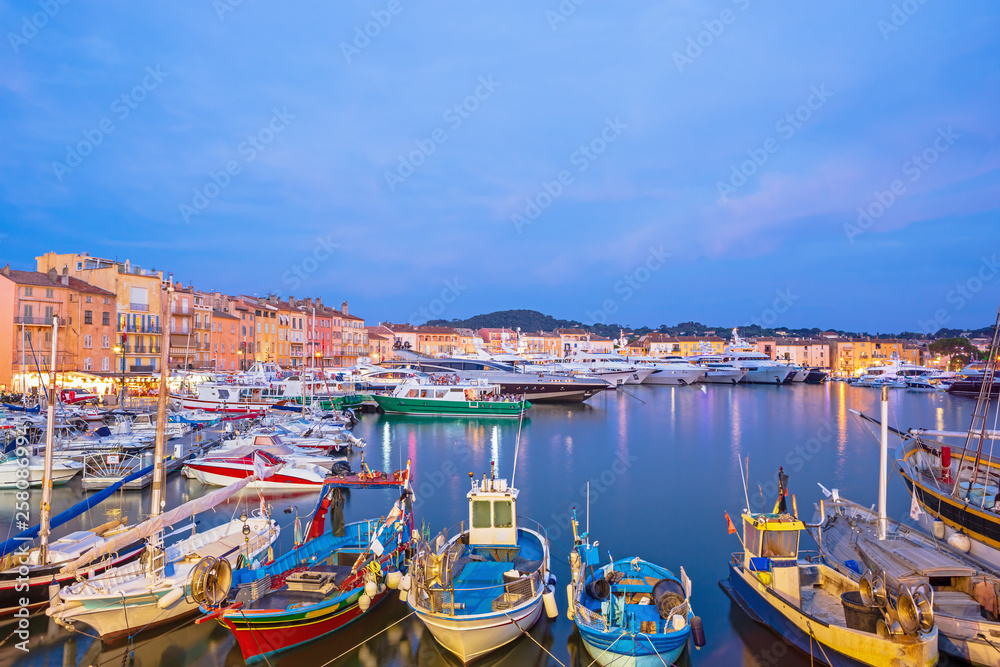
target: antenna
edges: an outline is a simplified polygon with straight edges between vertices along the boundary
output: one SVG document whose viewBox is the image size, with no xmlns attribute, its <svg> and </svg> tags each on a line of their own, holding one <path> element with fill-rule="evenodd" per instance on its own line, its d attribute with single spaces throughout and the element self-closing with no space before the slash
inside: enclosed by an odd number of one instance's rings
<svg viewBox="0 0 1000 667">
<path fill-rule="evenodd" d="M 748 513 L 750 510 L 750 505 L 748 497 L 747 482 L 746 478 L 748 475 L 749 457 L 746 457 L 747 473 L 745 477 L 742 462 L 740 462 L 741 477 L 743 482 L 744 490 L 745 494 L 746 506 Z"/>
<path fill-rule="evenodd" d="M 519 443 L 523 421 L 524 409 L 523 405 L 525 394 L 522 394 L 520 416 L 519 414 L 518 430 L 515 442 L 515 451 L 513 469 L 511 480 L 511 487 L 514 487 L 514 481 L 516 474 L 516 470 L 519 446 Z"/>
</svg>

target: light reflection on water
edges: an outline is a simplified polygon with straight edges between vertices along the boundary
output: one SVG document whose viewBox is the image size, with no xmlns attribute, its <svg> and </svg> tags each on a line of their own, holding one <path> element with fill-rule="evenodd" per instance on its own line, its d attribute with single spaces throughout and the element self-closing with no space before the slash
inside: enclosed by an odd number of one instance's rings
<svg viewBox="0 0 1000 667">
<path fill-rule="evenodd" d="M 738 460 L 750 457 L 750 504 L 759 506 L 758 484 L 766 489 L 780 464 L 790 476 L 790 487 L 803 511 L 819 499 L 817 481 L 866 506 L 876 502 L 878 449 L 848 409 L 878 415 L 878 391 L 834 383 L 821 386 L 758 386 L 628 387 L 624 392 L 608 391 L 581 405 L 535 405 L 523 420 L 517 475 L 521 495 L 517 513 L 541 521 L 552 538 L 553 569 L 558 579 L 560 618 L 538 623 L 531 635 L 563 663 L 584 666 L 591 662 L 565 617 L 565 585 L 568 579 L 569 513 L 572 507 L 585 508 L 587 481 L 591 483 L 590 526 L 594 537 L 617 558 L 636 554 L 675 570 L 683 565 L 694 582 L 693 606 L 704 621 L 708 645 L 690 658 L 690 665 L 766 665 L 777 638 L 734 610 L 716 582 L 726 575 L 730 552 L 740 549 L 736 536 L 727 536 L 724 511 L 735 517 L 746 503 Z M 490 458 L 500 460 L 499 474 L 510 477 L 519 421 L 363 415 L 354 433 L 368 442 L 369 454 L 391 470 L 412 459 L 418 493 L 417 522 L 426 521 L 433 532 L 467 518 L 468 472 L 488 472 Z M 408 610 L 393 598 L 341 633 L 271 659 L 271 665 L 320 665 L 346 651 L 337 665 L 453 665 L 414 617 L 407 618 L 358 649 L 352 647 L 407 615 Z M 135 665 L 239 665 L 243 662 L 227 630 L 212 622 L 138 638 Z M 77 658 L 68 664 L 122 664 L 122 648 L 99 646 L 85 636 L 68 643 L 69 635 L 42 616 L 32 623 L 32 651 L 28 659 L 8 645 L 0 648 L 0 664 L 63 665 L 64 650 Z M 890 423 L 902 427 L 965 428 L 974 401 L 937 394 L 919 394 L 891 391 Z M 345 521 L 384 515 L 397 495 L 389 489 L 346 493 Z M 536 643 L 523 638 L 483 665 L 556 665 Z M 315 507 L 314 494 L 267 493 L 282 525 L 292 520 L 281 510 L 295 504 L 304 515 Z M 133 519 L 148 511 L 148 492 L 128 492 L 108 502 L 107 509 Z M 200 484 L 174 475 L 168 479 L 168 498 L 171 505 L 206 492 Z M 889 514 L 902 521 L 908 517 L 909 500 L 897 475 L 889 483 Z M 53 507 L 56 513 L 83 498 L 77 482 L 54 490 Z M 244 505 L 231 503 L 199 517 L 203 528 L 226 521 Z M 0 492 L 0 527 L 11 521 L 13 501 L 10 492 Z M 107 520 L 103 509 L 62 530 L 94 526 Z M 808 659 L 782 655 L 781 665 L 808 665 Z M 292 541 L 290 524 L 282 531 L 282 549 Z M 258 503 L 254 493 L 243 504 L 251 508 Z M 831 435 L 822 438 L 824 423 Z"/>
</svg>

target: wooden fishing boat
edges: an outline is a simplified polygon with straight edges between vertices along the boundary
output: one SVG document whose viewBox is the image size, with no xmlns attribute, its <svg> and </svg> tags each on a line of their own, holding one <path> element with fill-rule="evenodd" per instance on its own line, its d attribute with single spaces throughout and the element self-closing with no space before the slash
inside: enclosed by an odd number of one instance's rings
<svg viewBox="0 0 1000 667">
<path fill-rule="evenodd" d="M 700 619 L 694 616 L 690 603 L 691 583 L 682 569 L 680 578 L 665 568 L 636 557 L 623 558 L 601 565 L 597 544 L 591 545 L 587 534 L 578 537 L 578 525 L 574 514 L 573 525 L 575 546 L 570 559 L 572 582 L 568 587 L 568 617 L 575 622 L 585 647 L 597 664 L 608 667 L 657 667 L 676 662 L 685 648 L 694 628 L 695 646 L 704 646 L 704 634 Z"/>
<path fill-rule="evenodd" d="M 732 554 L 729 576 L 719 584 L 736 604 L 756 622 L 769 628 L 817 662 L 837 667 L 867 665 L 878 667 L 912 666 L 931 667 L 938 662 L 938 631 L 931 616 L 923 615 L 913 632 L 897 631 L 893 599 L 861 618 L 850 605 L 861 600 L 859 583 L 827 564 L 817 555 L 799 551 L 799 538 L 807 525 L 777 504 L 771 513 L 743 512 L 743 551 Z M 879 616 L 873 627 L 860 622 L 875 615 Z"/>
<path fill-rule="evenodd" d="M 322 534 L 328 499 L 322 497 L 309 526 L 308 539 L 267 566 L 242 572 L 234 581 L 233 593 L 226 599 L 201 606 L 207 618 L 216 618 L 232 632 L 246 662 L 253 663 L 341 630 L 384 600 L 401 584 L 406 552 L 410 548 L 413 531 L 408 475 L 404 474 L 402 495 L 385 519 L 347 524 L 342 535 Z"/>
<path fill-rule="evenodd" d="M 543 597 L 547 592 L 553 602 L 549 614 L 554 616 L 554 576 L 550 574 L 548 538 L 543 526 L 515 514 L 518 490 L 492 475 L 479 483 L 475 479 L 467 496 L 469 503 L 469 523 L 442 532 L 432 540 L 418 545 L 411 569 L 412 581 L 407 603 L 441 645 L 463 662 L 468 663 L 518 638 L 539 619 L 543 608 Z"/>
<path fill-rule="evenodd" d="M 391 395 L 373 395 L 374 400 L 384 412 L 414 415 L 496 417 L 518 417 L 532 405 L 527 401 L 506 399 L 499 394 L 499 386 L 483 380 L 472 379 L 467 381 L 439 379 L 432 382 L 425 378 L 415 378 L 400 384 Z"/>
</svg>

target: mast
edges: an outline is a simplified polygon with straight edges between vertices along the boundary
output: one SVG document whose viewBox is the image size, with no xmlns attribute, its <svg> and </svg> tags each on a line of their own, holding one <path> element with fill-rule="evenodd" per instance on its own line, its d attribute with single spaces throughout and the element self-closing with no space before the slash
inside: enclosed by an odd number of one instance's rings
<svg viewBox="0 0 1000 667">
<path fill-rule="evenodd" d="M 39 552 L 41 564 L 47 564 L 47 551 L 51 508 L 52 486 L 52 474 L 54 439 L 54 428 L 56 393 L 58 317 L 54 316 L 52 320 L 52 353 L 47 412 L 46 437 L 46 446 L 44 456 L 40 528 L 40 547 Z"/>
<path fill-rule="evenodd" d="M 164 327 L 161 340 L 160 358 L 161 374 L 159 385 L 153 475 L 151 491 L 151 499 L 150 518 L 155 517 L 161 514 L 163 504 L 165 473 L 164 469 L 165 431 L 167 392 L 170 334 L 169 329 Z M 172 310 L 174 289 L 172 283 L 168 283 L 166 291 L 166 302 L 161 304 L 161 308 L 165 306 L 167 314 Z M 150 540 L 150 545 L 155 547 L 160 545 L 160 533 L 155 533 Z M 155 576 L 155 558 L 149 558 L 150 574 Z"/>
<path fill-rule="evenodd" d="M 880 541 L 886 539 L 887 525 L 886 498 L 887 494 L 888 427 L 888 386 L 884 384 L 881 388 L 881 413 L 880 436 L 880 455 L 878 501 L 878 517 L 877 536 Z"/>
<path fill-rule="evenodd" d="M 965 450 L 968 451 L 974 437 L 978 436 L 978 443 L 975 464 L 973 470 L 973 480 L 965 494 L 967 501 L 978 478 L 984 443 L 987 438 L 987 420 L 990 404 L 991 393 L 994 381 L 996 369 L 998 350 L 1000 346 L 1000 307 L 998 307 L 997 318 L 995 323 L 987 360 L 977 401 L 966 439 Z M 955 496 L 960 484 L 961 477 L 957 474 L 955 483 L 951 495 Z"/>
</svg>

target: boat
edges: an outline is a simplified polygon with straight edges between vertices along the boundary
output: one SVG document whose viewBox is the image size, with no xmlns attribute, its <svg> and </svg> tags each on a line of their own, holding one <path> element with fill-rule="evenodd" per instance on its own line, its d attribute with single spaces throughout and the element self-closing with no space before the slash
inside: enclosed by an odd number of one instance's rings
<svg viewBox="0 0 1000 667">
<path fill-rule="evenodd" d="M 983 387 L 984 381 L 982 376 L 968 376 L 970 377 L 960 378 L 951 383 L 947 389 L 947 393 L 958 396 L 971 397 L 977 397 L 980 393 Z M 1000 397 L 1000 378 L 995 377 L 989 386 L 989 396 L 993 398 Z"/>
<path fill-rule="evenodd" d="M 784 384 L 795 371 L 787 365 L 778 363 L 772 360 L 765 354 L 760 352 L 752 345 L 742 339 L 734 327 L 732 334 L 732 339 L 725 352 L 724 360 L 729 362 L 746 373 L 740 382 L 748 384 Z"/>
<path fill-rule="evenodd" d="M 654 370 L 641 383 L 649 385 L 689 385 L 701 381 L 707 373 L 706 369 L 698 366 L 679 356 L 666 356 L 668 357 L 646 359 L 642 358 L 635 358 L 639 363 L 639 368 L 650 368 Z"/>
<path fill-rule="evenodd" d="M 15 450 L 7 454 L 0 454 L 0 489 L 29 488 L 36 488 L 41 487 L 43 483 L 45 466 L 43 457 L 31 456 L 18 457 Z M 70 459 L 60 458 L 53 458 L 51 466 L 51 485 L 57 486 L 66 484 L 83 469 L 83 465 Z M 21 480 L 27 480 L 27 488 L 23 483 L 19 484 Z M 27 477 L 21 473 L 26 470 Z"/>
<path fill-rule="evenodd" d="M 699 346 L 699 353 L 687 357 L 687 361 L 705 368 L 706 374 L 700 379 L 700 383 L 713 384 L 736 384 L 742 381 L 748 372 L 726 360 L 723 355 L 714 353 L 706 343 L 702 342 Z"/>
<path fill-rule="evenodd" d="M 939 634 L 939 648 L 944 653 L 982 667 L 995 666 L 1000 657 L 994 637 L 1000 637 L 1000 612 L 995 591 L 1000 591 L 1000 571 L 950 547 L 945 543 L 887 518 L 884 540 L 878 537 L 879 513 L 843 498 L 835 491 L 822 490 L 827 495 L 825 518 L 819 526 L 811 531 L 827 561 L 836 563 L 840 571 L 859 582 L 863 604 L 873 604 L 877 595 L 885 596 L 887 591 L 899 591 L 901 586 L 911 591 L 923 590 Z M 902 621 L 912 624 L 915 618 L 905 615 Z"/>
<path fill-rule="evenodd" d="M 491 417 L 519 417 L 532 406 L 528 401 L 502 397 L 499 386 L 486 381 L 474 380 L 462 381 L 453 378 L 418 378 L 401 383 L 390 395 L 373 395 L 383 412 L 417 415 Z"/>
<path fill-rule="evenodd" d="M 467 497 L 469 504 L 468 521 L 443 531 L 431 540 L 419 542 L 413 557 L 407 603 L 438 643 L 463 663 L 469 663 L 517 639 L 540 618 L 543 608 L 543 596 L 549 594 L 554 612 L 554 578 L 550 573 L 550 557 L 547 533 L 541 525 L 517 515 L 518 490 L 495 476 L 491 465 L 491 473 L 480 482 L 474 479 Z"/>
<path fill-rule="evenodd" d="M 221 600 L 203 600 L 201 610 L 207 616 L 198 622 L 215 618 L 233 633 L 245 661 L 249 664 L 268 660 L 275 654 L 307 643 L 341 630 L 386 600 L 404 582 L 405 558 L 413 533 L 412 513 L 409 508 L 408 470 L 397 483 L 404 487 L 403 494 L 385 518 L 348 524 L 336 533 L 323 533 L 325 516 L 323 495 L 313 515 L 305 540 L 270 564 L 242 572 L 235 578 L 232 593 Z"/>
<path fill-rule="evenodd" d="M 938 374 L 938 370 L 903 361 L 895 354 L 884 363 L 870 366 L 857 378 L 856 386 L 880 387 L 885 383 L 892 388 L 905 388 L 908 380 L 917 379 L 930 379 Z"/>
<path fill-rule="evenodd" d="M 700 618 L 695 617 L 690 604 L 691 583 L 682 569 L 680 578 L 668 569 L 637 557 L 627 557 L 601 565 L 597 542 L 591 546 L 587 532 L 580 536 L 575 511 L 573 516 L 574 548 L 570 556 L 572 582 L 568 587 L 568 618 L 574 621 L 586 649 L 596 663 L 605 666 L 657 667 L 674 664 L 684 650 L 695 627 L 695 646 L 704 646 L 704 634 Z"/>
<path fill-rule="evenodd" d="M 933 667 L 938 661 L 938 631 L 931 614 L 918 614 L 918 625 L 910 632 L 897 630 L 900 593 L 905 600 L 908 592 L 898 591 L 875 608 L 861 604 L 860 584 L 822 560 L 819 554 L 800 551 L 799 540 L 807 525 L 796 516 L 794 496 L 791 514 L 786 507 L 787 477 L 779 469 L 779 498 L 772 512 L 755 513 L 746 508 L 742 514 L 743 550 L 732 554 L 728 578 L 719 582 L 720 586 L 751 619 L 775 632 L 786 642 L 816 660 L 835 667 L 865 665 L 880 667 L 898 666 Z M 731 534 L 737 532 L 729 521 Z M 821 499 L 821 521 L 824 506 Z"/>
<path fill-rule="evenodd" d="M 939 390 L 937 386 L 926 379 L 922 378 L 912 378 L 905 381 L 905 387 L 908 392 L 919 393 L 937 393 Z"/>
<path fill-rule="evenodd" d="M 280 382 L 276 383 L 245 385 L 206 382 L 198 385 L 192 394 L 170 393 L 171 404 L 176 408 L 187 410 L 203 410 L 207 412 L 233 414 L 264 413 L 276 404 L 287 401 L 289 397 L 284 395 L 284 387 Z"/>
<path fill-rule="evenodd" d="M 261 450 L 250 448 L 250 451 L 223 452 L 222 454 L 210 454 L 201 458 L 189 460 L 185 466 L 185 475 L 196 479 L 205 484 L 217 486 L 227 486 L 237 480 L 252 478 L 249 487 L 257 489 L 308 489 L 321 487 L 329 471 L 317 465 L 301 461 L 293 463 Z M 274 468 L 276 472 L 265 479 L 254 477 L 256 470 L 262 465 Z"/>
<path fill-rule="evenodd" d="M 544 372 L 530 372 L 522 369 L 527 360 L 514 355 L 501 355 L 490 358 L 453 358 L 403 360 L 388 362 L 384 365 L 391 370 L 364 376 L 370 381 L 377 379 L 394 380 L 394 388 L 402 378 L 394 377 L 407 370 L 429 374 L 456 374 L 464 380 L 479 379 L 499 385 L 501 394 L 521 396 L 533 403 L 544 402 L 560 403 L 585 401 L 608 387 L 607 383 L 600 378 Z M 517 370 L 520 363 L 522 370 Z"/>
</svg>

